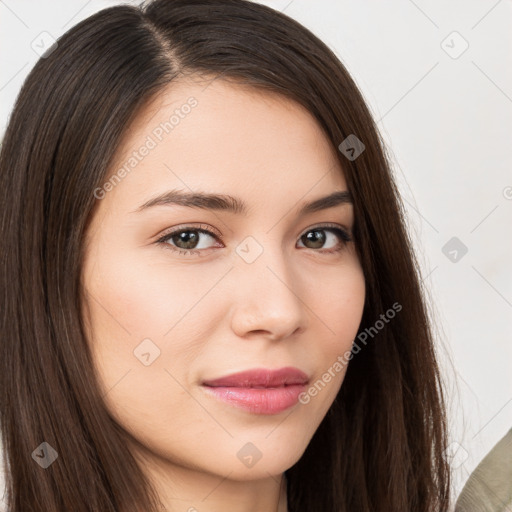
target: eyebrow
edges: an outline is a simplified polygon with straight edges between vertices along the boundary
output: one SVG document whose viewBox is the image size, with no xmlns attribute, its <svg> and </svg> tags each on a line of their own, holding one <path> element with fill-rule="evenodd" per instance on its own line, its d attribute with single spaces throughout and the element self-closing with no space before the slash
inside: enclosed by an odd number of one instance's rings
<svg viewBox="0 0 512 512">
<path fill-rule="evenodd" d="M 179 205 L 194 208 L 223 211 L 246 216 L 248 213 L 247 205 L 240 199 L 230 195 L 195 192 L 186 192 L 179 190 L 171 190 L 149 200 L 133 211 L 136 212 L 144 211 L 152 207 L 157 206 Z M 300 216 L 313 213 L 340 205 L 353 203 L 350 191 L 344 190 L 342 191 L 336 191 L 326 196 L 318 198 L 303 205 L 298 213 Z"/>
</svg>

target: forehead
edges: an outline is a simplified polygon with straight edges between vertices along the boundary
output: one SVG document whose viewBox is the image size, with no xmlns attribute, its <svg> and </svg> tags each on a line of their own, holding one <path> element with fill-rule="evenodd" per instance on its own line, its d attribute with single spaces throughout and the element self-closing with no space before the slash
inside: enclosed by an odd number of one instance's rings
<svg viewBox="0 0 512 512">
<path fill-rule="evenodd" d="M 122 175 L 106 198 L 133 202 L 149 195 L 173 188 L 254 195 L 256 189 L 266 197 L 282 200 L 284 194 L 298 199 L 309 191 L 314 195 L 346 188 L 345 180 L 335 151 L 316 120 L 305 108 L 293 101 L 280 95 L 222 79 L 205 81 L 187 77 L 172 83 L 158 93 L 137 116 L 126 132 L 109 173 Z"/>
</svg>

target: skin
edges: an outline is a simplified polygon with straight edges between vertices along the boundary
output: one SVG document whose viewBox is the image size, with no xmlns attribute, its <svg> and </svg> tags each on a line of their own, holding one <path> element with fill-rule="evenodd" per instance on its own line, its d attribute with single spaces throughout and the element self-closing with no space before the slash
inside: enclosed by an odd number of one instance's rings
<svg viewBox="0 0 512 512">
<path fill-rule="evenodd" d="M 120 182 L 99 200 L 87 232 L 82 280 L 88 337 L 109 412 L 133 437 L 130 447 L 157 488 L 162 503 L 168 511 L 285 512 L 284 472 L 299 460 L 340 389 L 346 366 L 309 401 L 277 414 L 263 415 L 241 410 L 207 395 L 200 382 L 251 368 L 298 367 L 315 383 L 352 345 L 362 317 L 365 292 L 364 276 L 354 245 L 328 229 L 321 230 L 326 240 L 315 244 L 302 236 L 322 224 L 333 223 L 350 233 L 354 221 L 353 204 L 344 204 L 300 217 L 296 214 L 302 203 L 348 188 L 335 152 L 314 117 L 301 106 L 277 95 L 219 79 L 207 82 L 189 78 L 173 82 L 139 114 L 127 132 L 111 170 L 115 172 L 163 121 L 192 96 L 199 102 Z M 150 199 L 176 187 L 180 190 L 230 194 L 248 203 L 248 215 L 174 205 L 162 205 L 135 211 Z M 191 225 L 190 230 L 200 237 L 195 255 L 173 252 L 170 247 L 187 248 L 178 237 L 157 243 L 171 228 Z M 142 340 L 150 338 L 161 354 L 148 366 L 133 355 Z M 235 250 L 250 235 L 264 251 L 249 264 Z M 261 452 L 260 461 L 248 468 L 236 455 L 249 441 Z M 219 238 L 194 232 L 200 226 L 223 236 Z M 342 250 L 329 254 L 324 251 L 338 247 Z"/>
</svg>

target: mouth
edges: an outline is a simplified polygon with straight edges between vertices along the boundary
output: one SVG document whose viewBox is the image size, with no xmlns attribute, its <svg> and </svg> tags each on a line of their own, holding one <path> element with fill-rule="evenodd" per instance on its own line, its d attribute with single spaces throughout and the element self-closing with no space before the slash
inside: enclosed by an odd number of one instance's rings
<svg viewBox="0 0 512 512">
<path fill-rule="evenodd" d="M 276 370 L 255 369 L 225 376 L 212 380 L 202 381 L 202 387 L 208 395 L 235 407 L 257 414 L 270 415 L 285 411 L 296 404 L 300 393 L 304 391 L 309 380 L 307 375 L 299 369 L 292 367 L 287 367 Z"/>
</svg>

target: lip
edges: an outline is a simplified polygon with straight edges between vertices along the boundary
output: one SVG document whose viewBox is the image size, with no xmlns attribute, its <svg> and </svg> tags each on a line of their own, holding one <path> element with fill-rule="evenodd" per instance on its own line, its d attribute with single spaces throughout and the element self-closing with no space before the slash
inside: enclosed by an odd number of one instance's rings
<svg viewBox="0 0 512 512">
<path fill-rule="evenodd" d="M 303 392 L 309 380 L 307 374 L 295 367 L 285 367 L 277 370 L 271 370 L 263 368 L 258 368 L 236 373 L 215 379 L 203 381 L 202 386 L 205 391 L 212 396 L 233 406 L 258 414 L 277 414 L 295 405 L 301 392 Z"/>
</svg>

